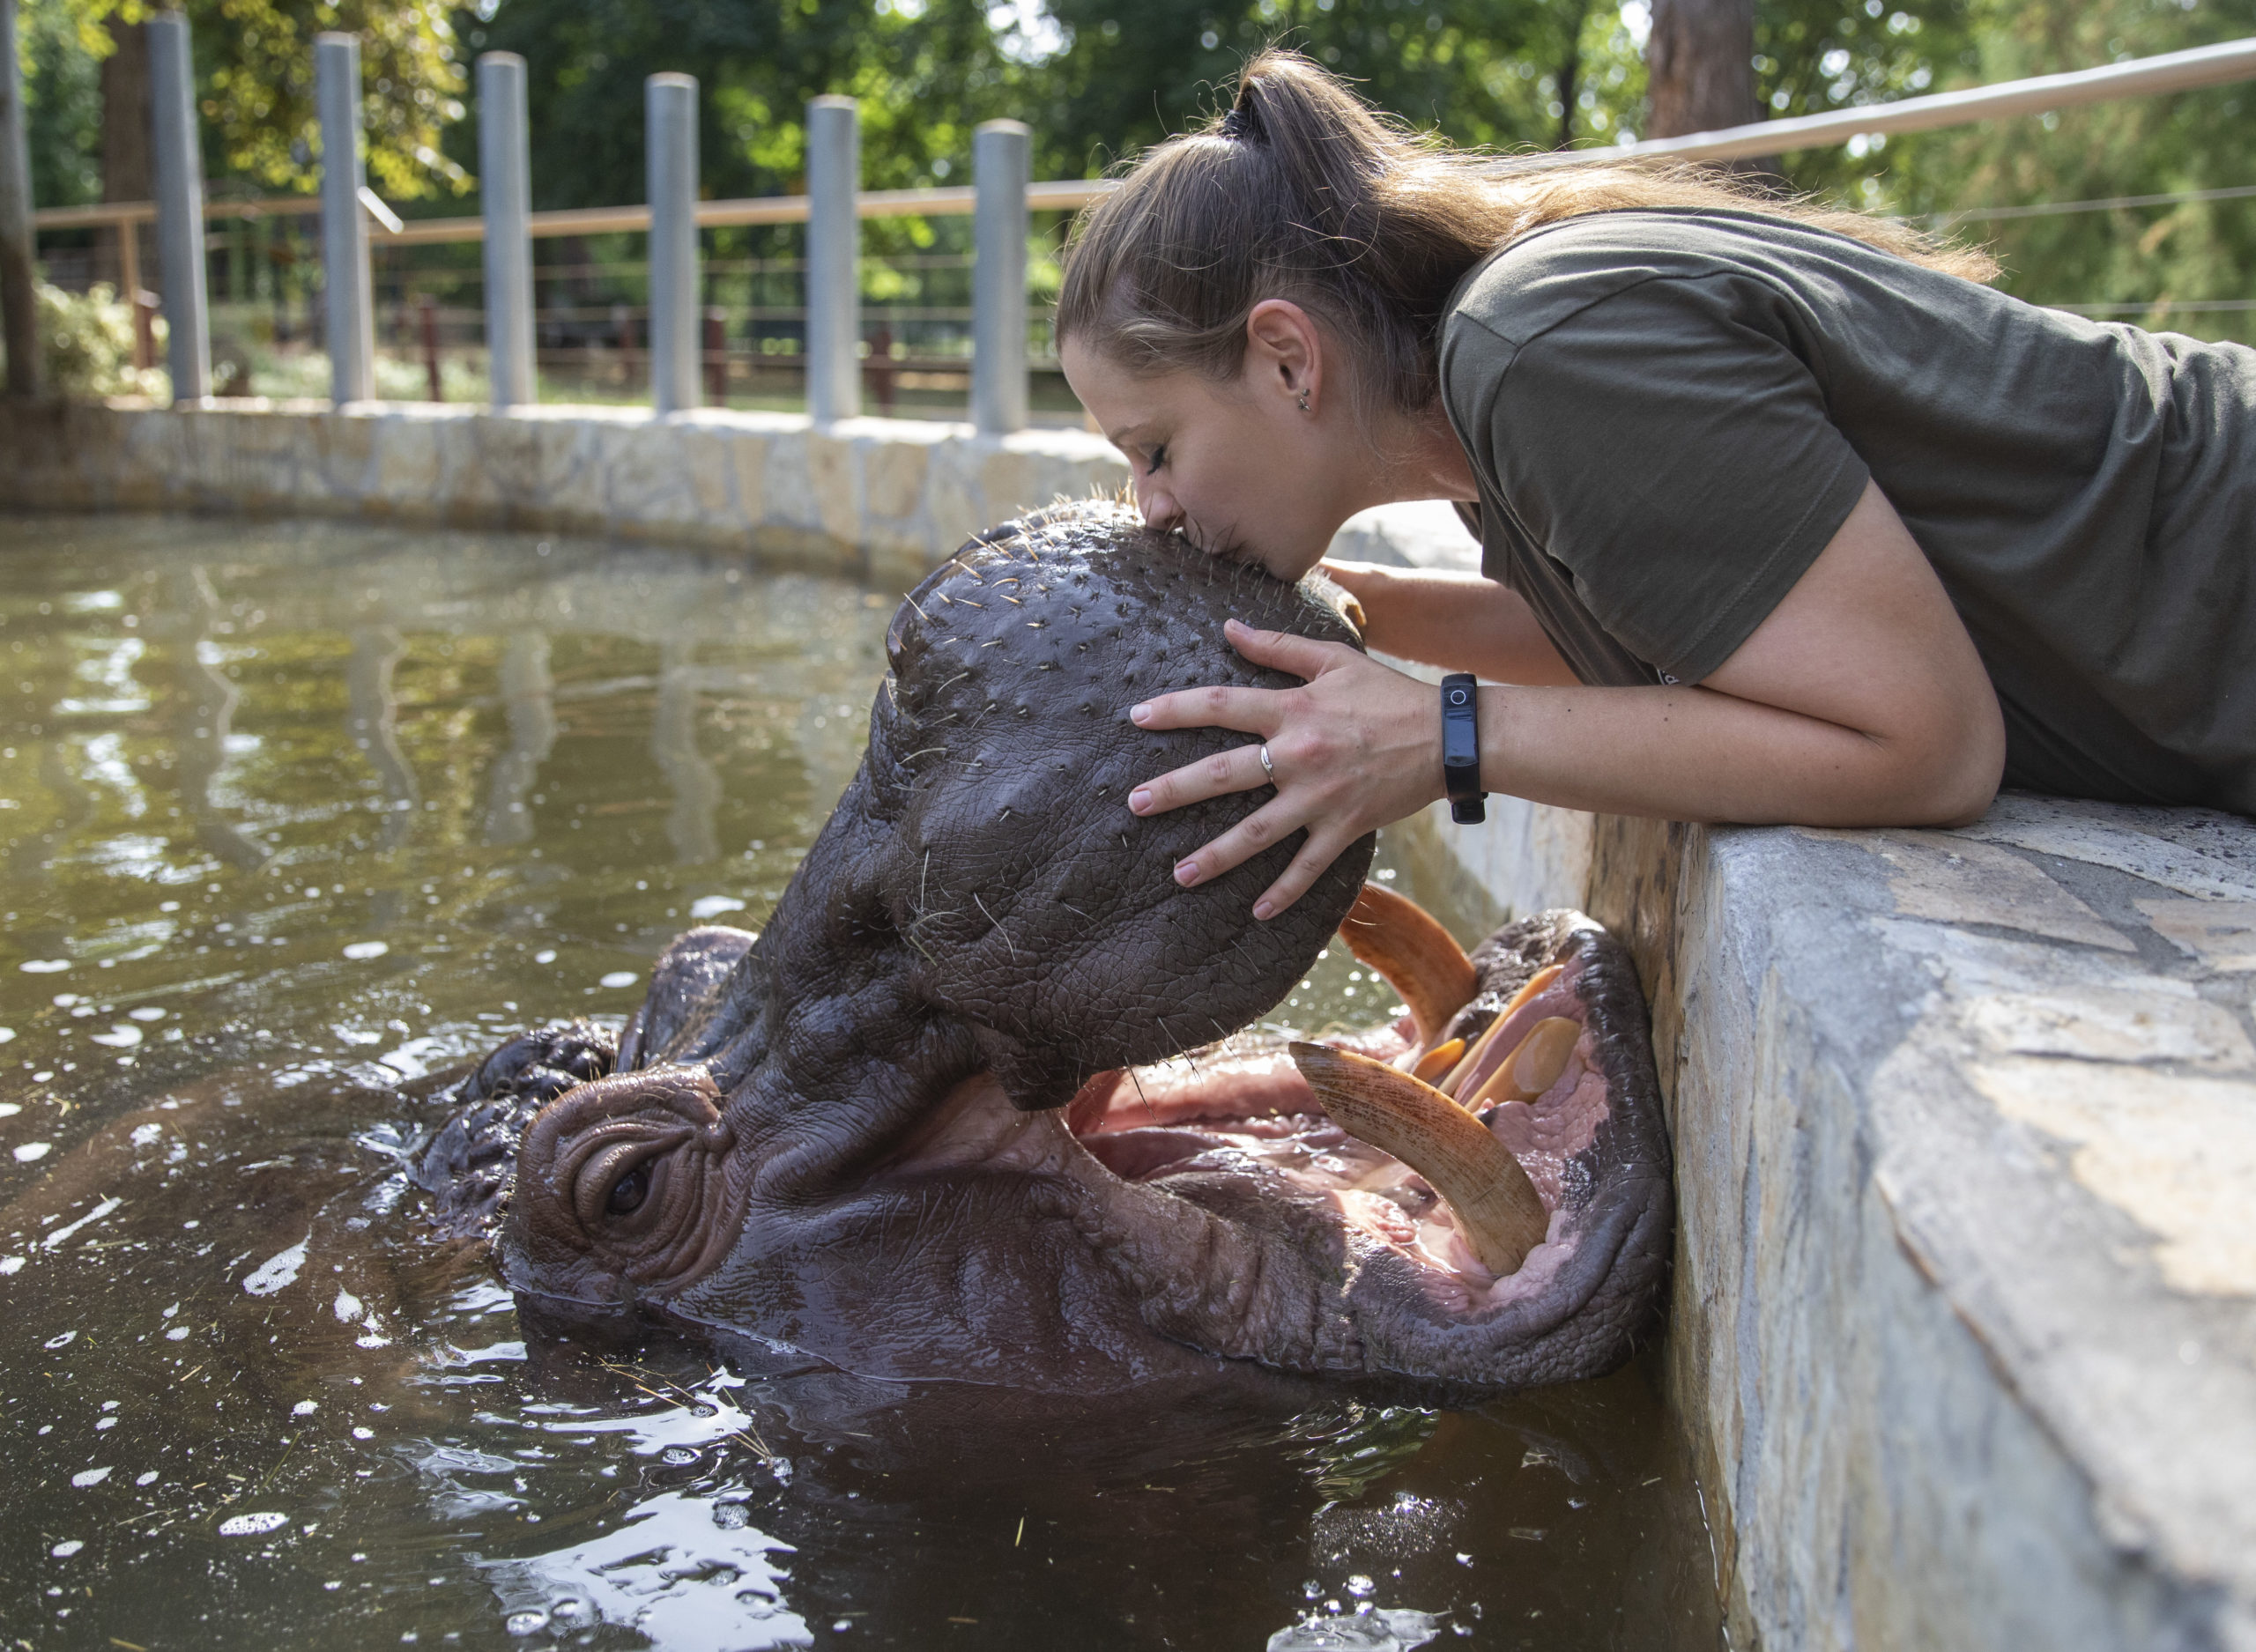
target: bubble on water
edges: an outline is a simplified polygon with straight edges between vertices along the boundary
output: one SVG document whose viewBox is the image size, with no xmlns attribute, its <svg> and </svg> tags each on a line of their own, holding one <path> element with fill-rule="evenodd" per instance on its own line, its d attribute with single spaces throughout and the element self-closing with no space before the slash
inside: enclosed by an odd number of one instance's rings
<svg viewBox="0 0 2256 1652">
<path fill-rule="evenodd" d="M 243 1290 L 255 1296 L 272 1295 L 295 1281 L 306 1261 L 310 1235 L 294 1245 L 268 1259 L 243 1280 Z"/>
<path fill-rule="evenodd" d="M 189 1327 L 184 1325 L 172 1328 L 165 1332 L 165 1339 L 176 1342 L 184 1340 L 191 1334 Z"/>
<path fill-rule="evenodd" d="M 335 1317 L 341 1322 L 349 1323 L 361 1317 L 364 1304 L 347 1290 L 340 1286 L 332 1307 Z"/>
<path fill-rule="evenodd" d="M 0 1045 L 13 1041 L 16 1036 L 15 1031 L 11 1028 L 4 1026 L 0 1026 Z"/>
<path fill-rule="evenodd" d="M 219 1534 L 225 1536 L 262 1535 L 279 1529 L 288 1523 L 288 1517 L 284 1512 L 259 1511 L 231 1516 L 220 1522 L 218 1529 Z"/>
<path fill-rule="evenodd" d="M 613 971 L 606 974 L 600 978 L 599 985 L 605 989 L 615 989 L 628 988 L 635 984 L 640 978 L 638 973 L 632 971 Z"/>
<path fill-rule="evenodd" d="M 40 974 L 48 974 L 66 971 L 70 966 L 70 959 L 29 959 L 21 963 L 19 967 L 23 973 Z"/>
<path fill-rule="evenodd" d="M 0 1103 L 0 1118 L 15 1116 L 22 1111 L 21 1104 L 12 1102 Z"/>
<path fill-rule="evenodd" d="M 1347 1593 L 1359 1599 L 1370 1597 L 1376 1591 L 1376 1583 L 1370 1576 L 1360 1574 L 1350 1575 L 1345 1586 Z"/>
<path fill-rule="evenodd" d="M 75 1330 L 63 1332 L 43 1343 L 42 1347 L 50 1351 L 58 1349 L 67 1345 L 76 1339 L 78 1334 Z"/>
<path fill-rule="evenodd" d="M 698 1461 L 698 1453 L 688 1448 L 678 1445 L 666 1448 L 659 1454 L 661 1462 L 671 1466 L 683 1466 Z"/>
<path fill-rule="evenodd" d="M 724 1530 L 740 1530 L 749 1522 L 748 1512 L 742 1505 L 734 1503 L 719 1503 L 714 1507 L 712 1517 L 715 1525 Z"/>
<path fill-rule="evenodd" d="M 32 1076 L 33 1082 L 41 1084 L 48 1083 L 56 1076 L 52 1070 L 34 1070 Z"/>
<path fill-rule="evenodd" d="M 144 1472 L 136 1478 L 135 1485 L 145 1487 L 155 1482 L 160 1477 L 158 1471 L 152 1470 Z"/>
<path fill-rule="evenodd" d="M 10 1276 L 20 1270 L 26 1264 L 26 1258 L 19 1255 L 11 1255 L 0 1258 L 0 1277 Z"/>
<path fill-rule="evenodd" d="M 534 962 L 544 965 L 554 962 L 558 955 L 554 949 L 543 949 L 534 954 Z"/>
<path fill-rule="evenodd" d="M 52 1144 L 46 1142 L 32 1142 L 19 1145 L 13 1151 L 13 1157 L 18 1163 L 32 1163 L 46 1157 L 52 1150 Z"/>
<path fill-rule="evenodd" d="M 313 1414 L 319 1410 L 318 1402 L 310 1399 L 300 1401 L 293 1405 L 292 1412 L 293 1416 L 301 1417 Z"/>
<path fill-rule="evenodd" d="M 344 957 L 349 959 L 359 960 L 373 959 L 386 955 L 389 950 L 388 945 L 382 941 L 370 940 L 348 944 L 342 949 Z"/>
<path fill-rule="evenodd" d="M 140 1006 L 128 1011 L 130 1019 L 143 1022 L 153 1022 L 164 1019 L 167 1011 L 162 1008 L 155 1006 Z"/>
<path fill-rule="evenodd" d="M 549 1613 L 539 1610 L 526 1610 L 510 1613 L 504 1620 L 504 1627 L 510 1635 L 522 1637 L 533 1635 L 546 1627 L 549 1622 Z"/>
<path fill-rule="evenodd" d="M 59 1559 L 67 1559 L 81 1552 L 85 1546 L 83 1540 L 70 1539 L 54 1544 L 49 1552 L 52 1557 Z"/>
<path fill-rule="evenodd" d="M 70 1484 L 75 1487 L 83 1489 L 93 1486 L 107 1479 L 113 1471 L 108 1465 L 78 1471 L 70 1477 Z"/>
<path fill-rule="evenodd" d="M 365 1441 L 374 1438 L 374 1431 L 366 1426 L 356 1426 L 351 1431 L 353 1438 Z"/>
</svg>

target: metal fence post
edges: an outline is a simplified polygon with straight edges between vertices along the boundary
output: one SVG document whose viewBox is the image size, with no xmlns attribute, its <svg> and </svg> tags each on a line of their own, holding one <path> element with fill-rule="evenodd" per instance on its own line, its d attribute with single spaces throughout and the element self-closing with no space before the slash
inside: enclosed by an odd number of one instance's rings
<svg viewBox="0 0 2256 1652">
<path fill-rule="evenodd" d="M 646 152 L 648 197 L 651 213 L 648 260 L 650 380 L 653 407 L 660 415 L 700 406 L 699 340 L 702 311 L 698 302 L 699 253 L 695 212 L 698 182 L 697 80 L 682 73 L 660 73 L 646 79 Z"/>
<path fill-rule="evenodd" d="M 10 396 L 32 396 L 41 393 L 42 375 L 35 310 L 34 238 L 15 0 L 0 0 L 0 329 L 4 329 L 6 351 L 6 391 Z"/>
<path fill-rule="evenodd" d="M 534 306 L 530 221 L 529 134 L 525 62 L 515 53 L 488 52 L 478 58 L 480 182 L 483 208 L 486 326 L 492 404 L 497 409 L 536 401 Z"/>
<path fill-rule="evenodd" d="M 1027 282 L 1030 129 L 1022 122 L 999 119 L 979 125 L 974 134 L 975 206 L 974 326 L 970 398 L 973 423 L 981 433 L 1006 434 L 1026 427 L 1028 406 Z"/>
<path fill-rule="evenodd" d="M 189 20 L 179 11 L 159 11 L 148 20 L 148 34 L 161 295 L 168 334 L 167 355 L 174 404 L 209 397 L 212 381 L 202 172 Z"/>
<path fill-rule="evenodd" d="M 817 422 L 854 417 L 860 409 L 857 193 L 859 181 L 858 115 L 856 100 L 843 96 L 822 96 L 809 101 L 806 122 L 809 214 L 805 258 L 806 396 L 808 411 Z"/>
<path fill-rule="evenodd" d="M 315 36 L 316 102 L 323 142 L 322 210 L 327 346 L 332 364 L 332 400 L 338 404 L 368 400 L 374 396 L 374 313 L 367 214 L 360 199 L 365 176 L 360 144 L 362 124 L 360 51 L 357 35 L 330 31 Z"/>
</svg>

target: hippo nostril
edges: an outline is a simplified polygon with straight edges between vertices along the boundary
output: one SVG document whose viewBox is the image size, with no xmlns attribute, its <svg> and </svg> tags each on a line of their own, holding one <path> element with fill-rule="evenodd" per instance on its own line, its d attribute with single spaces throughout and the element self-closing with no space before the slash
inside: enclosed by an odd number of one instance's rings
<svg viewBox="0 0 2256 1652">
<path fill-rule="evenodd" d="M 636 1165 L 613 1184 L 605 1200 L 605 1210 L 608 1214 L 620 1216 L 631 1214 L 641 1208 L 647 1198 L 649 1188 L 649 1175 L 646 1163 Z"/>
</svg>

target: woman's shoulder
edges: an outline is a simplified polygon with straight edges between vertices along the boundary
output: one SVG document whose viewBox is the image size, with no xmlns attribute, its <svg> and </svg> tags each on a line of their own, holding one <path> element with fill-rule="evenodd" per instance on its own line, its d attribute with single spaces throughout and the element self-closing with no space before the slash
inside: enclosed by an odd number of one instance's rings
<svg viewBox="0 0 2256 1652">
<path fill-rule="evenodd" d="M 1624 291 L 1655 281 L 1733 273 L 1773 280 L 1819 249 L 1832 256 L 1888 256 L 1827 231 L 1755 212 L 1713 209 L 1636 208 L 1587 213 L 1553 222 L 1502 246 L 1468 273 L 1452 295 L 1443 321 L 1445 334 L 1465 322 L 1511 344 L 1525 342 L 1583 308 Z"/>
</svg>

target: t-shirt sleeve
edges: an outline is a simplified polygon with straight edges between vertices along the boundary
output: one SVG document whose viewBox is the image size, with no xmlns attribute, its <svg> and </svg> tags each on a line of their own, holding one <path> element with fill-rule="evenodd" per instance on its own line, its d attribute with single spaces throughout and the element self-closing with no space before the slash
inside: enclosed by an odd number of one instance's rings
<svg viewBox="0 0 2256 1652">
<path fill-rule="evenodd" d="M 1480 438 L 1503 495 L 1529 536 L 1569 571 L 1584 605 L 1622 645 L 1678 680 L 1697 683 L 1722 664 L 1761 624 L 1827 544 L 1862 494 L 1869 470 L 1829 418 L 1817 377 L 1789 345 L 1771 308 L 1781 296 L 1748 277 L 1650 278 L 1584 307 L 1519 346 L 1503 372 Z"/>
</svg>

